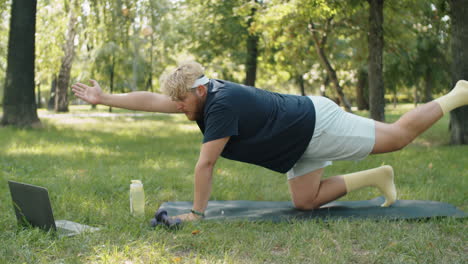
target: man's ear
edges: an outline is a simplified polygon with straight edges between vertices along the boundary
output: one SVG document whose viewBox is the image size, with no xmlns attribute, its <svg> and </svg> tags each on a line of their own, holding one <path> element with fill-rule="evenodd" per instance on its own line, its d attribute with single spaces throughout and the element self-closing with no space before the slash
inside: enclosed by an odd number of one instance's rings
<svg viewBox="0 0 468 264">
<path fill-rule="evenodd" d="M 196 89 L 196 92 L 198 96 L 202 97 L 206 96 L 207 92 L 207 87 L 203 85 L 199 85 Z"/>
</svg>

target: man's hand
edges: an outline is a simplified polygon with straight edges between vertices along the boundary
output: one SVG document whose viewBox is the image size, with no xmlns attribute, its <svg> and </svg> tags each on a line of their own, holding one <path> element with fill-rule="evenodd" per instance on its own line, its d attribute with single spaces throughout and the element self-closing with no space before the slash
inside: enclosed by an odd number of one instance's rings
<svg viewBox="0 0 468 264">
<path fill-rule="evenodd" d="M 72 90 L 78 98 L 79 98 L 91 104 L 99 104 L 101 100 L 103 93 L 98 83 L 94 80 L 90 80 L 93 85 L 94 86 L 89 86 L 81 83 L 77 83 L 73 85 L 72 86 Z"/>
<path fill-rule="evenodd" d="M 173 219 L 179 218 L 180 219 L 183 221 L 194 221 L 202 219 L 202 216 L 197 215 L 192 213 L 186 213 L 188 214 L 184 214 L 171 217 Z"/>
</svg>

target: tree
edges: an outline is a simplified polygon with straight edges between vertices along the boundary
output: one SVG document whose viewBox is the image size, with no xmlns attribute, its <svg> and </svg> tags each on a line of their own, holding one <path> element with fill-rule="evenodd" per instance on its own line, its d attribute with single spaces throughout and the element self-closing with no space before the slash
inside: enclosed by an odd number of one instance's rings
<svg viewBox="0 0 468 264">
<path fill-rule="evenodd" d="M 5 76 L 7 61 L 8 29 L 8 23 L 3 22 L 9 20 L 10 10 L 11 4 L 5 0 L 0 0 L 0 98 L 2 98 L 4 93 Z M 0 100 L 0 106 L 1 104 L 1 99 Z"/>
<path fill-rule="evenodd" d="M 77 56 L 86 57 L 87 64 L 80 65 L 80 60 L 77 60 L 77 68 L 84 67 L 81 71 L 76 70 L 80 79 L 92 78 L 100 81 L 102 87 L 110 92 L 126 92 L 130 90 L 156 90 L 152 87 L 154 75 L 159 76 L 167 66 L 173 63 L 176 57 L 181 55 L 180 47 L 186 47 L 182 41 L 182 34 L 177 26 L 186 21 L 182 19 L 175 19 L 172 11 L 180 4 L 162 0 L 118 1 L 104 0 L 102 1 L 90 1 L 88 11 L 82 14 L 80 23 L 83 28 L 79 33 L 78 38 L 81 49 L 77 49 Z M 91 67 L 88 66 L 91 61 Z"/>
<path fill-rule="evenodd" d="M 433 98 L 432 93 L 441 92 L 441 88 L 447 86 L 447 83 L 450 83 L 450 66 L 448 53 L 449 47 L 449 36 L 447 30 L 449 27 L 447 12 L 447 7 L 443 0 L 438 3 L 430 3 L 426 1 L 417 1 L 415 8 L 412 8 L 412 12 L 417 19 L 415 23 L 413 23 L 412 30 L 415 31 L 415 47 L 411 61 L 416 87 L 421 87 L 420 91 L 423 102 L 430 102 Z"/>
<path fill-rule="evenodd" d="M 64 12 L 64 4 L 68 1 L 58 0 L 49 0 L 47 1 L 38 1 L 37 6 L 36 21 L 35 44 L 35 81 L 36 85 L 41 87 L 41 94 L 42 98 L 36 98 L 37 101 L 43 100 L 48 102 L 46 107 L 53 112 L 55 106 L 55 99 L 57 79 L 64 55 L 63 45 L 66 41 L 66 37 L 68 12 Z M 35 97 L 39 97 L 38 92 Z"/>
<path fill-rule="evenodd" d="M 75 54 L 75 44 L 74 44 L 76 33 L 76 27 L 77 19 L 75 7 L 76 3 L 75 1 L 71 0 L 68 7 L 69 18 L 68 25 L 68 31 L 66 37 L 66 41 L 63 46 L 64 54 L 62 58 L 62 62 L 59 73 L 58 77 L 58 81 L 56 89 L 55 104 L 55 108 L 54 108 L 56 112 L 68 112 L 68 92 L 70 84 L 70 76 L 72 64 Z"/>
<path fill-rule="evenodd" d="M 457 81 L 463 79 L 468 81 L 468 16 L 466 15 L 468 11 L 468 0 L 449 0 L 452 28 L 452 79 L 453 87 Z M 468 106 L 463 106 L 450 112 L 451 143 L 460 145 L 463 144 L 468 144 Z"/>
<path fill-rule="evenodd" d="M 339 74 L 345 71 L 352 53 L 349 43 L 348 35 L 354 30 L 345 24 L 349 16 L 353 16 L 356 9 L 352 8 L 348 1 L 334 1 L 312 0 L 284 1 L 278 0 L 269 2 L 265 12 L 261 14 L 261 21 L 263 37 L 267 38 L 266 43 L 274 59 L 272 63 L 283 64 L 282 68 L 287 70 L 291 77 L 301 88 L 301 93 L 304 94 L 304 84 L 311 79 L 321 79 L 320 84 L 331 83 L 333 89 L 340 102 L 348 112 L 352 110 L 344 91 L 345 82 Z M 320 65 L 322 69 L 315 68 Z"/>
<path fill-rule="evenodd" d="M 257 33 L 249 30 L 254 22 L 255 14 L 257 11 L 257 7 L 252 7 L 250 16 L 247 23 L 247 28 L 248 32 L 246 44 L 247 48 L 246 69 L 246 75 L 244 84 L 250 86 L 255 86 L 256 77 L 257 73 L 257 63 L 259 51 L 258 52 L 259 37 Z M 259 0 L 255 0 L 256 4 Z"/>
<path fill-rule="evenodd" d="M 263 80 L 263 86 L 269 87 L 277 91 L 284 92 L 284 90 L 278 90 L 279 84 L 285 83 L 299 86 L 301 95 L 306 95 L 306 86 L 315 80 L 307 75 L 310 71 L 319 72 L 319 65 L 316 61 L 315 54 L 310 34 L 304 19 L 298 19 L 296 6 L 302 3 L 288 3 L 280 1 L 271 1 L 259 12 L 257 12 L 256 29 L 261 35 L 262 43 L 263 44 L 259 70 L 267 77 L 267 80 Z M 320 79 L 321 74 L 317 74 L 316 79 Z"/>
<path fill-rule="evenodd" d="M 385 96 L 383 77 L 383 49 L 384 45 L 383 28 L 383 8 L 384 0 L 368 0 L 370 6 L 369 9 L 369 37 L 368 41 L 369 51 L 369 65 L 368 69 L 369 93 L 370 117 L 375 120 L 381 121 L 385 121 L 385 103 L 384 94 Z"/>
<path fill-rule="evenodd" d="M 351 112 L 351 106 L 344 94 L 343 89 L 340 84 L 337 76 L 336 71 L 331 64 L 325 51 L 324 45 L 326 45 L 327 39 L 329 33 L 331 21 L 333 20 L 333 15 L 326 20 L 326 22 L 322 34 L 318 34 L 316 27 L 312 19 L 309 24 L 310 31 L 312 35 L 315 48 L 319 58 L 322 65 L 325 69 L 327 73 L 328 78 L 330 79 L 342 105 L 344 106 L 346 111 Z"/>
<path fill-rule="evenodd" d="M 356 94 L 356 102 L 358 110 L 369 110 L 368 91 L 368 76 L 367 69 L 363 67 L 361 67 L 358 71 L 357 75 Z"/>
<path fill-rule="evenodd" d="M 180 24 L 179 30 L 186 36 L 183 44 L 191 54 L 195 55 L 198 61 L 203 64 L 208 64 L 218 74 L 217 78 L 227 79 L 245 83 L 254 84 L 257 77 L 257 59 L 260 53 L 258 48 L 260 40 L 255 29 L 257 15 L 262 7 L 261 1 L 239 0 L 226 1 L 208 0 L 187 0 L 179 9 L 181 13 L 186 16 Z"/>
<path fill-rule="evenodd" d="M 34 81 L 35 44 L 35 32 L 36 12 L 37 0 L 16 0 L 12 2 L 7 64 L 5 91 L 4 95 L 3 104 L 4 114 L 1 123 L 3 125 L 13 125 L 21 127 L 28 127 L 41 125 L 38 117 L 34 91 L 35 84 Z"/>
</svg>

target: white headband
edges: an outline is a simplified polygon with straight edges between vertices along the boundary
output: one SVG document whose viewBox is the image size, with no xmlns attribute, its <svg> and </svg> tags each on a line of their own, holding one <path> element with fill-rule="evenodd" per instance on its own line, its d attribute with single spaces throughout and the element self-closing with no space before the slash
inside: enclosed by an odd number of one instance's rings
<svg viewBox="0 0 468 264">
<path fill-rule="evenodd" d="M 204 75 L 203 75 L 197 79 L 194 83 L 191 88 L 197 88 L 198 86 L 207 84 L 209 82 L 209 78 L 208 78 Z"/>
</svg>

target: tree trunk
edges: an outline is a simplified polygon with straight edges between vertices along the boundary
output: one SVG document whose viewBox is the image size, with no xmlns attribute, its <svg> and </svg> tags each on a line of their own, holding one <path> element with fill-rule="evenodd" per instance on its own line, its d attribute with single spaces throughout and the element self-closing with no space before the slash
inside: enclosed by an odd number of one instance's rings
<svg viewBox="0 0 468 264">
<path fill-rule="evenodd" d="M 258 52 L 258 48 L 259 36 L 255 33 L 250 33 L 250 27 L 253 22 L 253 18 L 256 12 L 254 7 L 252 10 L 250 19 L 248 21 L 247 32 L 248 30 L 247 45 L 246 71 L 245 85 L 251 86 L 255 86 L 257 69 Z"/>
<path fill-rule="evenodd" d="M 305 90 L 305 82 L 302 74 L 298 74 L 296 79 L 299 86 L 300 87 L 301 95 L 304 96 L 306 95 Z"/>
<path fill-rule="evenodd" d="M 416 84 L 413 88 L 413 99 L 414 107 L 416 108 L 418 104 L 420 101 L 418 87 Z"/>
<path fill-rule="evenodd" d="M 424 95 L 423 102 L 429 102 L 433 100 L 432 92 L 433 88 L 433 79 L 431 70 L 429 68 L 427 69 L 426 69 L 424 81 Z"/>
<path fill-rule="evenodd" d="M 366 70 L 362 67 L 361 67 L 358 72 L 358 76 L 357 77 L 358 79 L 356 89 L 356 98 L 358 110 L 369 110 L 368 93 L 368 74 Z"/>
<path fill-rule="evenodd" d="M 151 32 L 149 36 L 150 38 L 151 43 L 151 47 L 149 51 L 150 53 L 149 73 L 146 90 L 152 92 L 153 90 L 153 59 L 155 51 L 155 35 L 153 29 L 153 27 L 151 27 Z M 155 4 L 156 5 L 158 4 L 154 1 L 150 1 L 151 22 L 151 26 L 158 25 L 160 22 L 158 18 L 155 14 L 159 14 L 159 12 L 156 12 Z"/>
<path fill-rule="evenodd" d="M 247 45 L 247 52 L 246 73 L 245 85 L 251 86 L 255 86 L 256 77 L 257 69 L 258 46 L 258 36 L 254 36 L 250 35 L 248 36 Z"/>
<path fill-rule="evenodd" d="M 36 104 L 37 108 L 42 108 L 41 95 L 41 85 L 42 84 L 38 83 L 37 88 L 37 102 Z"/>
<path fill-rule="evenodd" d="M 468 11 L 468 0 L 450 0 L 450 4 L 452 27 L 452 35 L 451 39 L 452 43 L 452 86 L 453 88 L 457 81 L 461 79 L 468 80 L 468 16 L 466 15 Z M 450 112 L 451 143 L 459 145 L 464 144 L 468 144 L 468 106 L 464 106 Z"/>
<path fill-rule="evenodd" d="M 300 74 L 299 75 L 298 77 L 297 75 L 297 81 L 299 82 L 299 86 L 301 89 L 301 95 L 305 96 L 306 95 L 305 90 L 305 86 L 304 75 Z"/>
<path fill-rule="evenodd" d="M 327 89 L 329 86 L 329 81 L 330 83 L 328 75 L 326 75 L 323 81 L 323 83 L 320 88 L 320 96 L 326 97 L 329 98 L 327 95 Z"/>
<path fill-rule="evenodd" d="M 150 56 L 149 61 L 150 59 L 149 68 L 149 74 L 146 87 L 146 90 L 152 92 L 153 82 L 153 62 L 154 44 L 154 34 L 151 34 L 150 38 L 151 40 Z"/>
<path fill-rule="evenodd" d="M 352 112 L 350 103 L 347 99 L 344 94 L 343 89 L 339 83 L 338 77 L 337 77 L 335 69 L 332 67 L 322 47 L 317 47 L 317 44 L 316 46 L 317 52 L 323 65 L 325 66 L 327 73 L 335 91 L 337 92 L 339 100 L 344 107 L 347 112 Z"/>
<path fill-rule="evenodd" d="M 339 83 L 338 76 L 337 78 L 336 72 L 329 61 L 324 49 L 327 37 L 328 32 L 328 28 L 330 25 L 332 18 L 329 18 L 327 21 L 325 32 L 321 38 L 319 38 L 317 31 L 313 22 L 310 22 L 309 27 L 312 34 L 313 39 L 315 48 L 323 67 L 325 68 L 328 76 L 333 85 L 334 88 L 338 95 L 340 101 L 344 107 L 347 112 L 352 112 L 350 103 L 345 96 L 342 88 Z"/>
<path fill-rule="evenodd" d="M 369 92 L 370 114 L 372 119 L 380 121 L 385 121 L 385 107 L 383 73 L 383 49 L 384 45 L 383 28 L 383 8 L 384 0 L 368 0 L 370 5 L 369 10 L 369 36 L 368 40 L 369 52 L 369 73 L 368 71 L 369 79 Z"/>
<path fill-rule="evenodd" d="M 53 75 L 52 78 L 50 94 L 50 97 L 47 106 L 48 110 L 50 111 L 54 110 L 55 104 L 56 91 L 57 83 L 57 76 L 55 75 Z"/>
<path fill-rule="evenodd" d="M 64 53 L 61 66 L 59 73 L 58 79 L 57 90 L 55 98 L 55 112 L 68 112 L 68 94 L 71 68 L 74 57 L 74 41 L 76 34 L 76 23 L 77 21 L 75 13 L 73 9 L 73 5 L 74 4 L 70 3 L 68 30 L 66 42 L 63 47 Z"/>
<path fill-rule="evenodd" d="M 114 88 L 114 84 L 115 66 L 115 55 L 111 55 L 112 57 L 111 61 L 111 65 L 109 74 L 110 82 L 110 94 L 113 94 Z M 109 106 L 109 112 L 112 112 L 112 106 Z"/>
<path fill-rule="evenodd" d="M 140 78 L 139 56 L 139 48 L 140 44 L 139 41 L 140 41 L 137 35 L 140 30 L 139 27 L 138 29 L 135 23 L 133 29 L 134 30 L 133 45 L 133 50 L 132 71 L 132 79 L 131 90 L 133 91 L 137 91 L 138 89 L 138 82 Z"/>
<path fill-rule="evenodd" d="M 14 0 L 12 4 L 8 48 L 7 65 L 4 96 L 3 101 L 3 109 L 4 113 L 1 122 L 2 125 L 12 125 L 20 127 L 31 127 L 40 126 L 40 121 L 37 114 L 37 108 L 35 98 L 35 83 L 34 79 L 35 55 L 35 32 L 36 12 L 37 0 Z"/>
</svg>

